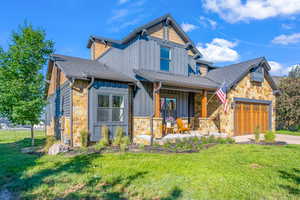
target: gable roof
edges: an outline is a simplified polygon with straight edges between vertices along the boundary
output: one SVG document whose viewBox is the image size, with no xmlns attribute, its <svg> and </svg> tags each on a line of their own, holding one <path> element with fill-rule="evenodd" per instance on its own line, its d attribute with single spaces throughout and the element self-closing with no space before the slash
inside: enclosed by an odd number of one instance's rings
<svg viewBox="0 0 300 200">
<path fill-rule="evenodd" d="M 230 89 L 249 73 L 251 69 L 256 67 L 258 66 L 262 66 L 266 69 L 267 73 L 268 80 L 270 83 L 271 87 L 276 91 L 277 87 L 271 76 L 267 72 L 271 69 L 267 61 L 264 57 L 261 57 L 253 59 L 249 60 L 235 64 L 230 65 L 223 67 L 218 68 L 210 71 L 208 73 L 206 76 L 211 79 L 217 81 L 221 85 L 224 81 L 227 85 L 228 89 Z"/>
<path fill-rule="evenodd" d="M 95 60 L 84 59 L 82 58 L 68 56 L 56 54 L 52 54 L 50 58 L 53 63 L 55 63 L 57 67 L 59 67 L 67 78 L 86 79 L 93 77 L 95 78 L 107 80 L 111 80 L 125 82 L 135 82 L 135 80 L 127 76 L 122 73 L 114 71 L 113 69 L 106 65 Z M 49 68 L 48 73 L 52 71 L 53 66 L 49 65 L 50 69 Z"/>
<path fill-rule="evenodd" d="M 187 76 L 175 74 L 167 72 L 158 72 L 150 70 L 142 69 L 133 69 L 134 73 L 139 76 L 148 81 L 153 82 L 161 82 L 166 85 L 171 86 L 182 87 L 198 89 L 216 89 L 220 86 L 219 85 L 218 83 L 203 76 Z"/>
<path fill-rule="evenodd" d="M 132 40 L 133 39 L 139 34 L 143 32 L 143 30 L 148 29 L 163 22 L 167 20 L 170 22 L 173 27 L 177 32 L 183 39 L 184 40 L 191 45 L 194 52 L 202 57 L 202 55 L 196 47 L 196 45 L 194 43 L 177 23 L 173 17 L 169 14 L 164 15 L 144 25 L 137 28 L 124 38 L 121 40 L 116 40 L 104 37 L 94 36 L 90 36 L 89 40 L 88 41 L 87 47 L 90 48 L 94 40 L 95 41 L 104 41 L 120 45 L 125 44 Z"/>
</svg>

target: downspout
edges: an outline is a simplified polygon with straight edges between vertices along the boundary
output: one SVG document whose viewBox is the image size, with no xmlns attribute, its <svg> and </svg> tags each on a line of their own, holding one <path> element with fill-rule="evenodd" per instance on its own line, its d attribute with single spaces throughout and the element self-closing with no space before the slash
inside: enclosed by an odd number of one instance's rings
<svg viewBox="0 0 300 200">
<path fill-rule="evenodd" d="M 71 91 L 69 92 L 71 93 L 70 96 L 70 105 L 71 103 L 70 108 L 70 130 L 71 142 L 71 146 L 72 148 L 74 144 L 73 143 L 73 88 L 75 81 L 75 80 L 73 77 L 70 84 Z"/>
<path fill-rule="evenodd" d="M 155 115 L 156 101 L 156 96 L 155 94 L 160 90 L 162 85 L 161 81 L 157 83 L 159 83 L 159 84 L 157 88 L 153 88 L 153 112 L 151 116 L 150 122 L 151 134 L 151 147 L 153 144 L 154 133 L 153 126 L 153 119 Z"/>
<path fill-rule="evenodd" d="M 88 115 L 87 113 L 88 117 L 87 116 L 88 120 L 87 119 L 88 126 L 88 132 L 90 132 L 89 129 L 90 131 L 90 89 L 93 85 L 95 80 L 95 77 L 92 76 L 91 78 L 91 82 L 90 83 L 87 87 L 88 97 L 87 103 L 88 105 L 88 110 L 87 108 Z M 90 134 L 92 133 L 88 133 Z"/>
</svg>

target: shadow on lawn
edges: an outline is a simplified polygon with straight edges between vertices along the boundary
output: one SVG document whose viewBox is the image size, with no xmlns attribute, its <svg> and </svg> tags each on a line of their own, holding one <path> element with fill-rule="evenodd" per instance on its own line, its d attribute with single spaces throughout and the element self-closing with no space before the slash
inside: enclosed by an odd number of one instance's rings
<svg viewBox="0 0 300 200">
<path fill-rule="evenodd" d="M 38 165 L 44 166 L 41 161 L 37 162 L 40 157 L 36 155 L 23 154 L 19 150 L 24 147 L 30 146 L 30 139 L 27 138 L 13 143 L 0 144 L 0 154 L 6 153 L 9 154 L 3 161 L 8 162 L 0 170 L 0 178 L 5 181 L 3 183 L 0 179 L 0 187 L 2 182 L 9 191 L 15 191 L 14 196 L 18 196 L 23 199 L 39 199 L 44 197 L 48 199 L 89 199 L 120 200 L 130 198 L 139 197 L 142 195 L 130 188 L 132 182 L 145 176 L 149 172 L 143 171 L 134 173 L 127 176 L 119 176 L 108 182 L 102 179 L 100 176 L 96 177 L 89 171 L 93 168 L 93 160 L 102 156 L 99 154 L 79 155 L 65 160 L 57 160 L 53 157 L 53 162 L 55 162 L 55 166 L 42 169 L 36 172 L 31 176 L 24 176 L 25 173 Z M 166 200 L 174 200 L 179 199 L 182 195 L 182 190 L 175 186 L 170 192 L 168 196 L 162 198 L 158 197 L 157 199 Z M 84 183 L 73 184 L 67 174 L 78 174 L 87 177 Z M 65 184 L 70 182 L 65 191 L 53 194 L 51 191 L 60 184 Z M 37 188 L 42 185 L 48 187 L 50 192 L 49 194 L 45 194 L 43 190 L 37 190 Z M 36 140 L 36 144 L 43 144 L 44 140 Z M 52 162 L 50 158 L 43 162 Z M 61 173 L 66 173 L 66 175 L 61 175 Z"/>
<path fill-rule="evenodd" d="M 299 190 L 300 182 L 300 170 L 293 167 L 292 172 L 289 172 L 281 170 L 279 172 L 282 178 L 283 178 L 289 181 L 290 184 L 284 185 L 280 185 L 280 187 L 281 187 L 289 192 L 290 194 L 295 195 L 299 195 L 300 193 L 300 188 Z"/>
</svg>

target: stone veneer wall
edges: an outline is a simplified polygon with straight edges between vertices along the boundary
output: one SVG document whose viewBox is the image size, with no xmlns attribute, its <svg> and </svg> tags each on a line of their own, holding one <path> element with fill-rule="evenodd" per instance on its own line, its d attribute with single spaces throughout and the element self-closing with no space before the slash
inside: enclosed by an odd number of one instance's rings
<svg viewBox="0 0 300 200">
<path fill-rule="evenodd" d="M 133 137 L 144 134 L 145 135 L 151 135 L 151 117 L 144 117 L 137 116 L 133 117 Z M 153 129 L 154 137 L 157 138 L 161 138 L 162 136 L 162 118 L 153 118 Z"/>
<path fill-rule="evenodd" d="M 208 118 L 201 118 L 201 94 L 196 94 L 194 99 L 195 105 L 195 128 L 205 133 L 212 132 L 221 132 L 226 133 L 230 135 L 234 135 L 234 108 L 231 107 L 234 98 L 243 98 L 259 100 L 263 100 L 272 101 L 272 130 L 275 131 L 275 115 L 276 117 L 275 108 L 275 102 L 276 98 L 270 85 L 266 79 L 261 84 L 253 83 L 250 78 L 250 74 L 249 74 L 241 80 L 236 87 L 229 91 L 228 95 L 229 107 L 228 112 L 224 114 L 224 108 L 216 95 L 210 101 L 208 105 Z M 209 100 L 212 94 L 208 94 L 207 100 Z"/>
<path fill-rule="evenodd" d="M 52 120 L 51 118 L 50 125 L 46 125 L 46 135 L 49 136 L 54 136 L 55 135 L 54 132 L 54 123 L 55 125 L 54 121 L 54 117 Z"/>
<path fill-rule="evenodd" d="M 234 108 L 231 108 L 231 103 L 233 102 L 233 98 L 245 98 L 259 100 L 263 100 L 272 101 L 272 129 L 274 132 L 275 128 L 275 115 L 276 117 L 275 108 L 275 104 L 276 98 L 270 85 L 266 79 L 261 83 L 263 84 L 258 84 L 251 82 L 250 75 L 249 73 L 248 75 L 241 80 L 234 89 L 230 90 L 228 94 L 229 105 L 229 109 L 227 113 L 224 113 L 223 108 L 223 106 L 220 106 L 220 120 L 221 132 L 224 132 L 230 134 L 228 135 L 233 135 L 234 133 Z"/>
<path fill-rule="evenodd" d="M 76 80 L 73 86 L 72 94 L 73 102 L 73 145 L 76 146 L 80 146 L 80 132 L 83 131 L 88 131 L 88 91 L 87 87 L 89 83 L 87 81 L 77 80 Z"/>
</svg>

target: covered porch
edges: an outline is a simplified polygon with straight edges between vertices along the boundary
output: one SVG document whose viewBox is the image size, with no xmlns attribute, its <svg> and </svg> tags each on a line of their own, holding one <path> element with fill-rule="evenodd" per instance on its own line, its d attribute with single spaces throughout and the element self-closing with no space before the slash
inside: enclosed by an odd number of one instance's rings
<svg viewBox="0 0 300 200">
<path fill-rule="evenodd" d="M 220 105 L 218 101 L 219 101 L 214 94 L 214 90 L 204 89 L 198 90 L 194 90 L 187 88 L 176 88 L 167 86 L 162 84 L 159 90 L 154 90 L 155 92 L 153 97 L 154 101 L 154 119 L 157 121 L 161 120 L 161 137 L 165 136 L 169 134 L 208 134 L 211 132 L 220 132 L 220 123 L 218 117 L 217 110 Z M 159 88 L 160 83 L 154 83 L 154 88 Z"/>
<path fill-rule="evenodd" d="M 149 82 L 153 85 L 152 95 L 153 103 L 153 114 L 150 118 L 149 124 L 151 128 L 150 133 L 154 135 L 155 138 L 161 138 L 169 134 L 181 134 L 185 133 L 196 134 L 200 133 L 203 134 L 208 134 L 211 132 L 220 132 L 220 123 L 217 109 L 220 107 L 220 102 L 214 94 L 218 86 L 218 84 L 204 77 L 196 76 L 191 77 L 166 73 L 159 73 L 143 70 L 145 71 L 139 71 L 139 75 Z"/>
</svg>

